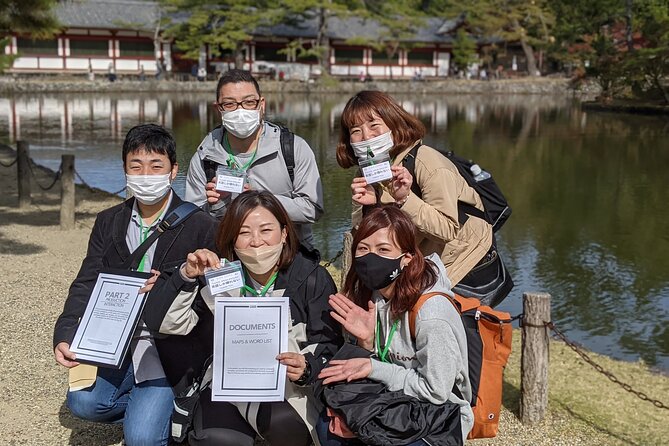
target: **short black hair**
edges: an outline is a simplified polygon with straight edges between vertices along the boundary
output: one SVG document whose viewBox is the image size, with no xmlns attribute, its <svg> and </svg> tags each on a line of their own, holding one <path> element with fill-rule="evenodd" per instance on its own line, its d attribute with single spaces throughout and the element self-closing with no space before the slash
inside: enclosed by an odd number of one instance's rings
<svg viewBox="0 0 669 446">
<path fill-rule="evenodd" d="M 176 144 L 174 139 L 170 132 L 161 126 L 154 124 L 142 124 L 134 127 L 129 130 L 125 138 L 123 145 L 123 162 L 125 166 L 127 154 L 143 150 L 149 153 L 157 153 L 165 155 L 168 157 L 172 166 L 177 163 Z"/>
<path fill-rule="evenodd" d="M 259 85 L 256 79 L 252 75 L 250 71 L 238 69 L 231 69 L 226 72 L 219 78 L 216 90 L 216 100 L 217 102 L 219 97 L 221 89 L 225 85 L 231 83 L 238 83 L 247 82 L 253 84 L 259 96 L 261 95 Z"/>
</svg>

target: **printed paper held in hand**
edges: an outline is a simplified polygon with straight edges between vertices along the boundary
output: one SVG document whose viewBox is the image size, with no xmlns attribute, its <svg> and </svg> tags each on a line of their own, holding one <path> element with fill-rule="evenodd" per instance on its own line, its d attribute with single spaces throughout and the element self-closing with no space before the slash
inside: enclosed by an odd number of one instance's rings
<svg viewBox="0 0 669 446">
<path fill-rule="evenodd" d="M 75 353 L 78 362 L 116 368 L 120 366 L 130 345 L 131 338 L 141 314 L 145 299 L 145 293 L 137 294 L 151 274 L 127 271 L 112 271 L 100 273 L 74 337 L 70 350 Z"/>
<path fill-rule="evenodd" d="M 276 356 L 288 349 L 288 325 L 289 297 L 219 297 L 215 300 L 214 347 L 212 393 L 212 401 L 232 401 L 241 402 L 284 401 L 286 366 L 280 364 Z"/>
</svg>

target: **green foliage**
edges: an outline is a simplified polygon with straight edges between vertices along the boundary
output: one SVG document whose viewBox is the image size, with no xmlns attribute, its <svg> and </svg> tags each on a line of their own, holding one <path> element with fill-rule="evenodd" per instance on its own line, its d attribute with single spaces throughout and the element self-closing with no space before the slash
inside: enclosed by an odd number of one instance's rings
<svg viewBox="0 0 669 446">
<path fill-rule="evenodd" d="M 468 66 L 477 61 L 476 54 L 477 46 L 475 41 L 467 33 L 462 27 L 457 32 L 455 41 L 454 41 L 452 54 L 454 63 L 459 70 L 466 70 Z"/>
<path fill-rule="evenodd" d="M 55 4 L 55 0 L 0 0 L 0 35 L 4 35 L 12 32 L 29 33 L 35 38 L 47 38 L 52 36 L 58 29 L 58 23 L 52 13 L 52 9 Z"/>
<path fill-rule="evenodd" d="M 241 63 L 243 46 L 251 40 L 253 31 L 260 26 L 271 24 L 277 10 L 271 7 L 273 2 L 269 1 L 229 0 L 161 0 L 171 17 L 166 19 L 167 30 L 165 36 L 174 38 L 177 47 L 185 53 L 185 58 L 198 59 L 201 46 L 207 43 L 213 56 L 220 56 L 223 50 L 229 50 L 234 52 L 237 60 Z"/>
<path fill-rule="evenodd" d="M 395 58 L 400 49 L 408 50 L 415 46 L 414 37 L 418 28 L 425 25 L 426 16 L 414 2 L 393 0 L 386 1 L 366 1 L 365 17 L 376 21 L 381 27 L 380 35 L 376 38 L 361 37 L 353 39 L 349 39 L 348 43 L 368 46 L 376 51 L 385 52 L 388 61 Z"/>
<path fill-rule="evenodd" d="M 328 20 L 334 17 L 344 18 L 352 16 L 365 14 L 364 1 L 356 0 L 279 0 L 277 5 L 279 13 L 275 17 L 280 21 L 298 26 L 305 21 L 315 19 L 317 23 L 317 39 L 307 49 L 301 40 L 292 44 L 292 50 L 296 51 L 298 58 L 310 57 L 314 56 L 318 59 L 319 65 L 327 70 L 329 63 L 329 44 L 327 34 Z"/>
<path fill-rule="evenodd" d="M 10 33 L 29 33 L 35 38 L 50 38 L 58 29 L 59 25 L 52 13 L 52 9 L 55 4 L 55 0 L 0 0 L 0 36 L 4 36 Z M 7 38 L 0 40 L 0 73 L 10 67 L 15 57 L 4 54 L 4 48 L 10 42 Z"/>
</svg>

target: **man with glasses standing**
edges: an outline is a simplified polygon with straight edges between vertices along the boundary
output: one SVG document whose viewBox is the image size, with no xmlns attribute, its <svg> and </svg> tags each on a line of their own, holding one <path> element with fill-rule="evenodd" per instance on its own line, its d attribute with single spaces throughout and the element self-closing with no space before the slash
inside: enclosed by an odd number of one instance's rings
<svg viewBox="0 0 669 446">
<path fill-rule="evenodd" d="M 221 217 L 225 214 L 227 207 L 236 194 L 215 189 L 217 170 L 222 167 L 245 173 L 244 190 L 267 190 L 277 197 L 296 226 L 302 243 L 309 248 L 314 248 L 311 226 L 323 214 L 323 200 L 321 180 L 313 152 L 305 140 L 264 119 L 265 111 L 265 99 L 261 96 L 258 82 L 248 71 L 233 69 L 223 74 L 218 82 L 215 106 L 222 118 L 222 126 L 217 127 L 206 136 L 191 160 L 187 177 L 185 199 L 202 207 L 216 217 Z M 282 133 L 295 137 L 291 145 L 287 149 L 293 159 L 282 149 Z"/>
</svg>

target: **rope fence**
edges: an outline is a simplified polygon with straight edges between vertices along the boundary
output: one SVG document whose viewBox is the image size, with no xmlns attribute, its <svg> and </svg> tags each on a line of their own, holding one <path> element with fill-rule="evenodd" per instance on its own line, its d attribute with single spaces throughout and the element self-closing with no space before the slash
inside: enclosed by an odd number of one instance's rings
<svg viewBox="0 0 669 446">
<path fill-rule="evenodd" d="M 5 162 L 0 161 L 0 165 L 7 168 L 12 167 L 17 162 L 18 158 L 19 157 L 15 157 L 13 161 L 12 161 L 8 164 L 3 163 Z"/>
<path fill-rule="evenodd" d="M 61 177 L 62 173 L 62 162 L 58 169 L 55 173 L 55 175 L 51 183 L 47 186 L 42 186 L 38 180 L 37 175 L 33 169 L 33 164 L 35 164 L 31 159 L 28 164 L 31 174 L 35 183 L 38 187 L 44 191 L 47 191 L 53 188 L 58 181 Z"/>
<path fill-rule="evenodd" d="M 80 174 L 75 167 L 75 172 L 74 170 L 75 175 L 79 180 L 82 184 L 90 189 L 94 189 L 94 187 L 89 184 Z M 124 186 L 116 192 L 112 192 L 113 195 L 120 195 L 126 191 L 126 187 Z"/>
</svg>

